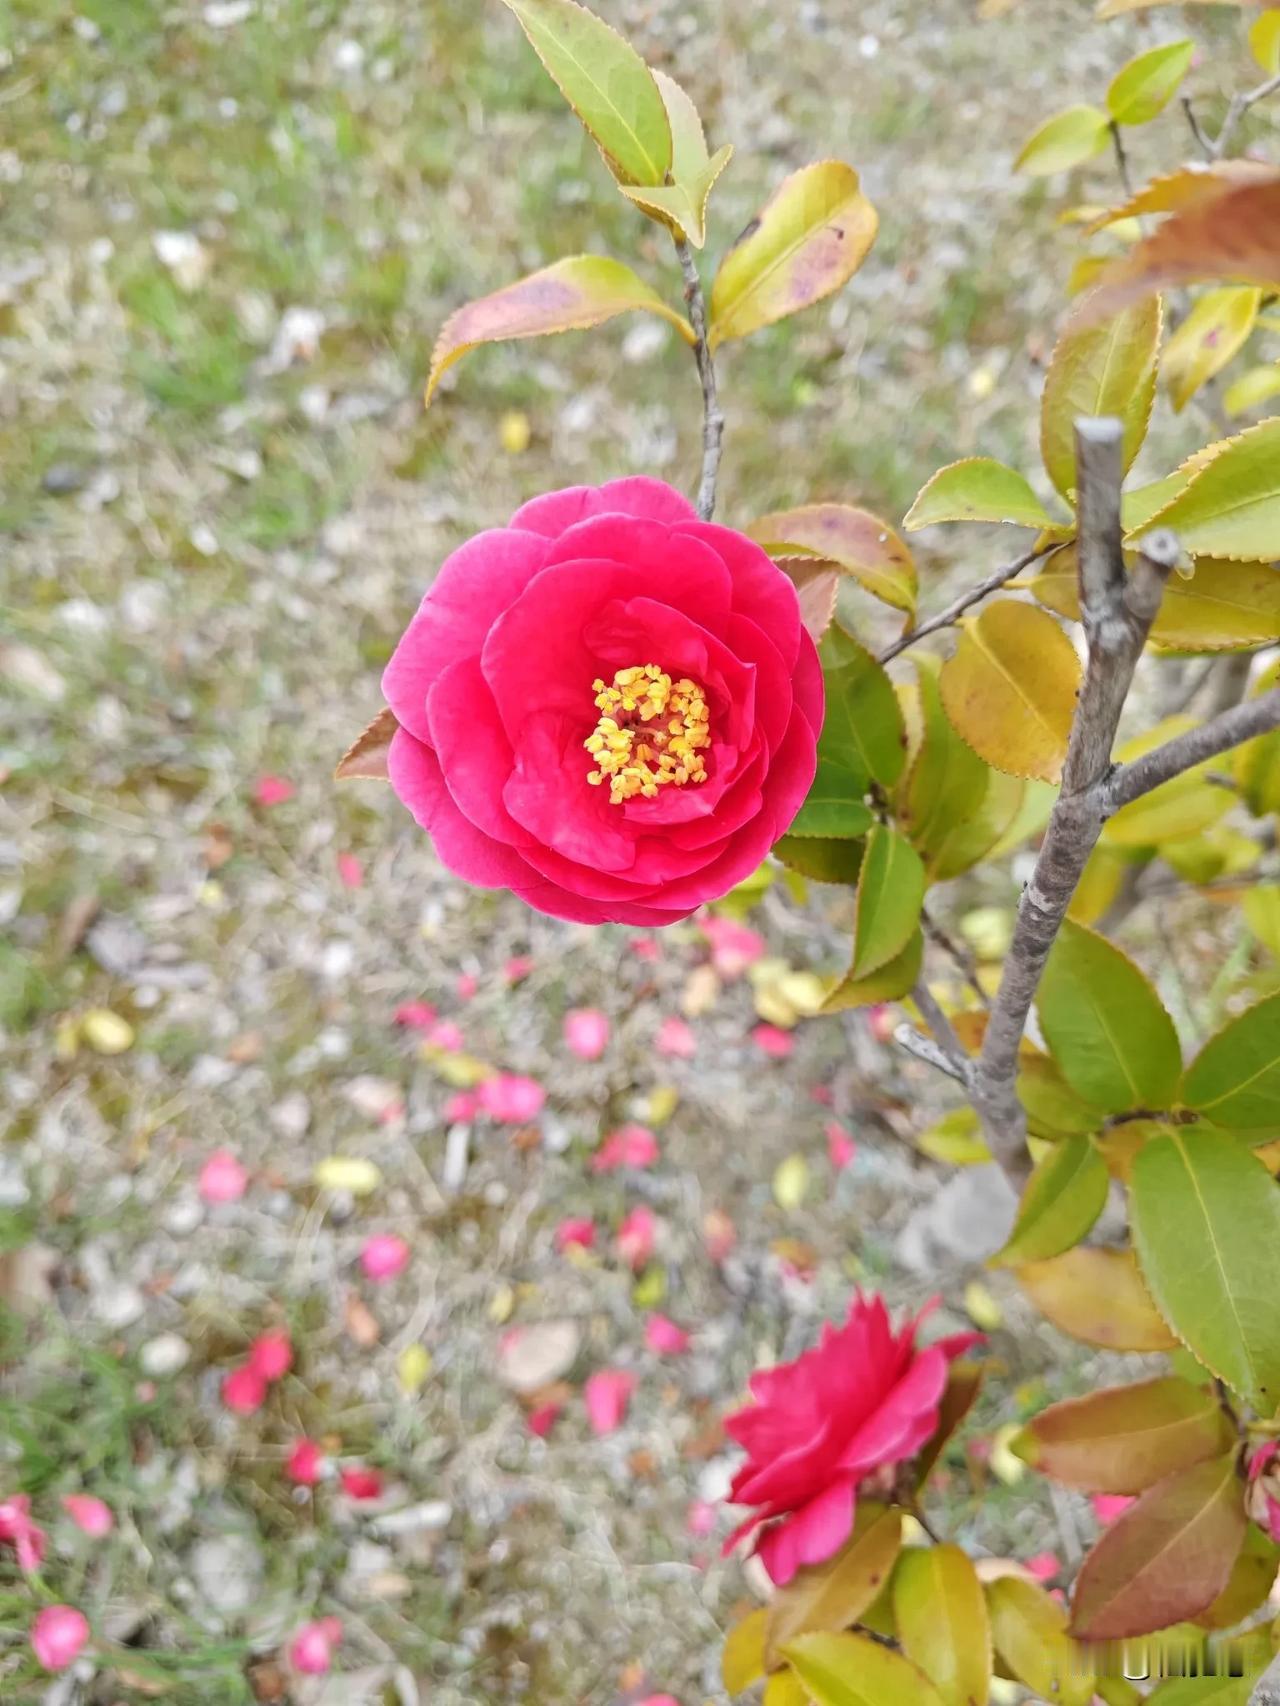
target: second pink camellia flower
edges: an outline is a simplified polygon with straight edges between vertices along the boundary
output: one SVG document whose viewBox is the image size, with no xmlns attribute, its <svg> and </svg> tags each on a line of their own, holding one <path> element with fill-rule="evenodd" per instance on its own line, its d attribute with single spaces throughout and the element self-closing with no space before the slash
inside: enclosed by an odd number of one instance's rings
<svg viewBox="0 0 1280 1706">
<path fill-rule="evenodd" d="M 726 1549 L 759 1528 L 754 1547 L 774 1583 L 784 1586 L 801 1566 L 825 1562 L 842 1547 L 852 1531 L 858 1483 L 876 1471 L 914 1457 L 934 1432 L 951 1360 L 982 1339 L 980 1334 L 962 1333 L 921 1348 L 915 1341 L 922 1314 L 895 1331 L 882 1298 L 857 1296 L 843 1328 L 825 1325 L 819 1344 L 794 1361 L 755 1373 L 748 1384 L 754 1401 L 728 1418 L 724 1429 L 749 1455 L 730 1487 L 729 1502 L 757 1507 L 726 1543 Z"/>
<path fill-rule="evenodd" d="M 387 667 L 382 687 L 398 726 L 389 748 L 388 779 L 452 871 L 474 885 L 509 888 L 543 912 L 576 921 L 663 924 L 685 917 L 750 874 L 787 829 L 812 783 L 824 706 L 820 666 L 791 582 L 758 545 L 732 529 L 701 522 L 685 498 L 661 481 L 634 478 L 549 493 L 521 507 L 507 527 L 479 534 L 446 559 Z"/>
</svg>

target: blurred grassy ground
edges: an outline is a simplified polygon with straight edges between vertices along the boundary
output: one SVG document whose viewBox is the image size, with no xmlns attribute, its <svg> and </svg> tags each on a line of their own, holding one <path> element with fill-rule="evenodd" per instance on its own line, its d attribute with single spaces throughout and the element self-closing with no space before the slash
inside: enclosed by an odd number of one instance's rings
<svg viewBox="0 0 1280 1706">
<path fill-rule="evenodd" d="M 59 1564 L 61 1591 L 117 1608 L 116 1635 L 137 1647 L 100 1700 L 248 1701 L 245 1642 L 265 1650 L 317 1604 L 344 1611 L 350 1668 L 440 1702 L 612 1700 L 629 1661 L 688 1702 L 714 1692 L 717 1632 L 739 1587 L 736 1567 L 700 1573 L 683 1516 L 704 1475 L 702 1433 L 760 1356 L 795 1350 L 857 1272 L 918 1303 L 927 1285 L 895 1270 L 890 1231 L 936 1176 L 888 1140 L 930 1096 L 913 1068 L 836 1059 L 856 1031 L 811 1028 L 786 1067 L 765 1066 L 746 1041 L 751 1003 L 732 990 L 702 1022 L 702 1058 L 688 1066 L 653 1059 L 651 1013 L 673 1010 L 703 949 L 697 931 L 674 932 L 654 968 L 627 953 L 625 933 L 572 931 L 446 881 L 394 801 L 328 781 L 334 758 L 378 707 L 377 673 L 435 565 L 452 545 L 545 487 L 639 470 L 690 483 L 697 440 L 696 389 L 686 350 L 643 322 L 469 357 L 426 417 L 418 401 L 434 334 L 452 306 L 567 252 L 615 252 L 676 298 L 679 280 L 664 236 L 621 199 L 500 5 L 396 0 L 0 0 L 0 775 L 0 1020 L 5 1032 L 3 1200 L 10 1246 L 38 1231 L 52 1253 L 61 1332 L 12 1327 L 4 1425 L 21 1483 L 49 1496 L 87 1479 L 129 1515 L 105 1561 Z M 1169 17 L 1094 26 L 1083 4 L 1031 0 L 999 24 L 978 22 L 972 3 L 627 3 L 601 9 L 698 98 L 712 139 L 739 148 L 713 203 L 709 256 L 723 247 L 787 169 L 828 154 L 854 162 L 883 219 L 870 263 L 837 300 L 724 355 L 726 520 L 812 497 L 850 497 L 896 520 L 937 465 L 979 451 L 1034 467 L 1035 400 L 1077 239 L 1054 224 L 1058 191 L 1011 178 L 1011 155 L 1039 116 L 1073 99 L 1096 99 L 1125 55 L 1173 32 Z M 499 1318 L 567 1312 L 583 1322 L 589 1362 L 615 1361 L 638 1319 L 625 1275 L 550 1258 L 551 1227 L 566 1212 L 616 1217 L 630 1197 L 583 1174 L 594 1135 L 668 1081 L 681 1093 L 653 1197 L 669 1223 L 669 1307 L 705 1334 L 691 1372 L 648 1381 L 629 1431 L 608 1442 L 532 1445 L 490 1372 Z M 554 1143 L 538 1154 L 486 1139 L 459 1198 L 438 1196 L 444 1090 L 387 1020 L 397 1001 L 426 995 L 448 1007 L 459 969 L 482 983 L 462 1020 L 475 1053 L 551 1079 Z M 281 1491 L 281 1445 L 298 1426 L 332 1433 L 391 1468 L 416 1497 L 453 1503 L 447 1536 L 369 1564 L 382 1589 L 349 1580 L 354 1518 L 320 1524 Z M 821 1080 L 868 1149 L 855 1179 L 788 1219 L 767 1189 L 775 1162 L 822 1139 L 805 1087 Z M 217 1372 L 259 1322 L 280 1313 L 304 1346 L 302 1371 L 261 1422 L 229 1426 L 216 1401 Z M 413 1237 L 412 1283 L 376 1300 L 381 1342 L 356 1350 L 345 1312 L 354 1252 L 375 1221 Z M 260 1172 L 250 1203 L 202 1221 L 190 1185 L 201 1158 L 223 1141 Z M 373 1210 L 317 1202 L 309 1168 L 337 1148 L 377 1158 L 387 1183 Z M 822 916 L 769 903 L 770 944 L 798 965 L 835 966 L 840 939 Z M 605 1006 L 619 1031 L 607 1073 L 566 1063 L 555 1039 L 565 1007 Z M 252 1609 L 209 1618 L 194 1549 L 233 1536 Z M 138 1042 L 111 1059 L 58 1042 L 60 1016 L 106 1007 L 128 1018 Z M 745 1290 L 728 1289 L 699 1255 L 699 1217 L 715 1204 L 739 1221 Z M 947 574 L 983 572 L 1004 544 L 976 535 L 923 550 L 925 600 Z M 1191 21 L 1218 55 L 1203 97 L 1244 77 L 1236 20 L 1205 12 Z M 138 1388 L 141 1349 L 163 1331 L 184 1337 L 192 1362 L 153 1398 Z M 1012 1496 L 1000 1487 L 981 1513 L 962 1486 L 953 1516 L 965 1534 L 1007 1545 Z M 379 1125 L 350 1083 L 369 1074 L 401 1088 L 405 1120 Z M 422 1339 L 437 1367 L 417 1398 L 396 1393 L 397 1351 Z M 769 1248 L 786 1236 L 813 1247 L 818 1277 L 808 1292 Z M 286 775 L 298 796 L 270 813 L 251 805 L 254 778 Z M 14 1647 L 0 1657 L 3 1698 L 40 1697 Z M 1000 1344 L 1023 1377 L 1041 1379 L 1050 1354 Z M 31 1598 L 2 1577 L 3 1622 L 21 1627 Z M 533 955 L 534 976 L 510 992 L 500 967 L 512 952 Z M 339 851 L 362 858 L 366 886 L 344 890 L 334 868 Z M 1082 197 L 1113 198 L 1106 160 L 1080 176 Z M 528 448 L 503 449 L 503 419 L 527 416 Z M 1157 433 L 1167 456 L 1195 424 Z M 91 908 L 109 928 L 80 945 Z"/>
</svg>

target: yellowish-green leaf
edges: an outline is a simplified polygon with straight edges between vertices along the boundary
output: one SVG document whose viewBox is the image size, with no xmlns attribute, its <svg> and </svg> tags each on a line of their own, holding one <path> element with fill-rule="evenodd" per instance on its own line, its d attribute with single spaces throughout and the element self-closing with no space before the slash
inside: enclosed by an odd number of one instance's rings
<svg viewBox="0 0 1280 1706">
<path fill-rule="evenodd" d="M 956 732 L 944 710 L 938 684 L 939 665 L 931 658 L 917 659 L 918 702 L 921 738 L 897 801 L 900 825 L 926 860 L 943 859 L 954 840 L 958 825 L 964 824 L 980 808 L 987 791 L 991 770 Z"/>
<path fill-rule="evenodd" d="M 1056 1142 L 1035 1168 L 1027 1184 L 1011 1236 L 1003 1248 L 988 1260 L 990 1266 L 1013 1266 L 1054 1257 L 1080 1243 L 1096 1221 L 1106 1201 L 1110 1180 L 1105 1164 L 1087 1136 L 1073 1136 Z"/>
<path fill-rule="evenodd" d="M 1227 365 L 1246 342 L 1254 326 L 1263 294 L 1258 287 L 1226 286 L 1207 291 L 1197 299 L 1186 318 L 1171 336 L 1164 353 L 1163 368 L 1176 413 L 1182 410 L 1199 389 Z"/>
<path fill-rule="evenodd" d="M 849 1633 L 816 1633 L 800 1636 L 788 1646 L 784 1654 L 818 1706 L 943 1706 L 940 1695 L 923 1673 L 905 1658 L 865 1636 Z"/>
<path fill-rule="evenodd" d="M 1079 416 L 1116 416 L 1124 426 L 1122 466 L 1127 473 L 1146 435 L 1155 391 L 1162 316 L 1159 298 L 1150 297 L 1097 324 L 1070 325 L 1056 344 L 1046 377 L 1041 406 L 1041 449 L 1044 465 L 1058 491 L 1069 498 L 1076 484 L 1074 429 Z"/>
<path fill-rule="evenodd" d="M 1207 761 L 1171 779 L 1117 811 L 1104 827 L 1103 838 L 1111 845 L 1130 848 L 1152 847 L 1198 835 L 1225 815 L 1234 802 L 1231 790 L 1206 779 L 1213 762 Z M 1124 763 L 1137 759 L 1162 743 L 1197 726 L 1195 717 L 1174 715 L 1119 746 L 1115 757 Z"/>
<path fill-rule="evenodd" d="M 1280 884 L 1257 884 L 1246 891 L 1242 903 L 1242 909 L 1249 928 L 1274 959 L 1280 962 Z"/>
<path fill-rule="evenodd" d="M 814 881 L 852 886 L 857 881 L 865 849 L 863 841 L 824 837 L 796 836 L 786 835 L 773 846 L 772 854 L 787 870 Z"/>
<path fill-rule="evenodd" d="M 84 1013 L 79 1022 L 80 1033 L 84 1041 L 95 1053 L 105 1056 L 114 1056 L 128 1051 L 133 1045 L 135 1038 L 134 1028 L 126 1018 L 110 1009 L 94 1008 Z"/>
<path fill-rule="evenodd" d="M 1280 541 L 1280 416 L 1261 422 L 1223 445 L 1214 457 L 1196 471 L 1185 487 L 1147 525 L 1174 528 L 1183 547 L 1194 555 L 1206 555 L 1241 561 L 1273 560 Z"/>
<path fill-rule="evenodd" d="M 1230 1128 L 1250 1130 L 1280 1129 L 1280 994 L 1273 994 L 1246 1009 L 1210 1038 L 1186 1072 L 1181 1089 L 1181 1100 L 1215 1124 Z"/>
<path fill-rule="evenodd" d="M 1065 1135 L 1086 1135 L 1097 1132 L 1105 1125 L 1106 1115 L 1083 1098 L 1068 1084 L 1057 1062 L 1052 1057 L 1037 1051 L 1028 1040 L 1020 1048 L 1017 1093 L 1027 1113 L 1033 1135 L 1059 1138 Z"/>
<path fill-rule="evenodd" d="M 467 352 L 481 344 L 595 327 L 625 312 L 640 309 L 658 314 L 674 325 L 690 344 L 695 341 L 692 328 L 682 315 L 670 307 L 625 264 L 608 257 L 584 255 L 564 259 L 488 296 L 467 304 L 447 318 L 434 347 L 425 398 L 428 404 L 443 374 Z"/>
<path fill-rule="evenodd" d="M 981 1135 L 978 1116 L 972 1108 L 965 1106 L 950 1111 L 920 1134 L 915 1140 L 918 1147 L 931 1158 L 947 1165 L 962 1166 L 983 1164 L 991 1159 L 988 1147 Z"/>
<path fill-rule="evenodd" d="M 1280 7 L 1270 7 L 1260 13 L 1251 26 L 1248 35 L 1250 49 L 1255 59 L 1269 78 L 1280 72 Z"/>
<path fill-rule="evenodd" d="M 1036 1415 L 1012 1441 L 1012 1448 L 1029 1466 L 1062 1483 L 1090 1493 L 1137 1494 L 1170 1474 L 1225 1452 L 1232 1442 L 1232 1430 L 1214 1389 L 1173 1375 L 1101 1390 L 1056 1404 Z"/>
<path fill-rule="evenodd" d="M 1038 1310 L 1059 1329 L 1082 1342 L 1113 1350 L 1136 1351 L 1169 1351 L 1179 1342 L 1158 1312 L 1140 1274 L 1133 1251 L 1079 1246 L 1058 1256 L 1017 1269 L 1018 1280 Z"/>
<path fill-rule="evenodd" d="M 1087 926 L 1095 925 L 1110 909 L 1119 896 L 1126 877 L 1132 865 L 1132 856 L 1126 851 L 1100 842 L 1089 856 L 1069 906 L 1067 916 L 1074 922 Z"/>
<path fill-rule="evenodd" d="M 748 525 L 745 531 L 776 557 L 798 547 L 836 565 L 881 601 L 914 617 L 916 605 L 917 575 L 911 551 L 888 524 L 864 508 L 827 502 L 769 514 Z"/>
<path fill-rule="evenodd" d="M 764 1652 L 768 1614 L 767 1607 L 761 1607 L 750 1613 L 731 1629 L 725 1639 L 721 1657 L 721 1671 L 726 1692 L 736 1695 L 748 1688 L 764 1674 Z"/>
<path fill-rule="evenodd" d="M 765 1668 L 776 1669 L 783 1662 L 782 1653 L 796 1638 L 814 1632 L 838 1633 L 856 1622 L 884 1588 L 901 1546 L 901 1511 L 869 1503 L 865 1514 L 860 1500 L 855 1531 L 846 1546 L 826 1563 L 801 1568 L 791 1581 L 777 1591 L 769 1608 L 765 1652 Z"/>
<path fill-rule="evenodd" d="M 1043 176 L 1070 169 L 1093 157 L 1106 146 L 1109 134 L 1108 116 L 1095 107 L 1082 104 L 1070 107 L 1050 117 L 1028 139 L 1014 163 L 1014 169 L 1035 176 Z"/>
<path fill-rule="evenodd" d="M 806 837 L 850 839 L 864 836 L 876 820 L 864 801 L 866 782 L 849 768 L 820 759 L 814 782 L 788 832 L 789 837 Z"/>
<path fill-rule="evenodd" d="M 955 654 L 943 665 L 939 682 L 943 705 L 954 728 L 986 763 L 1007 774 L 1051 782 L 1059 780 L 1074 713 L 1081 672 L 1076 651 L 1057 622 L 1035 606 L 1001 598 L 987 605 L 976 619 L 964 619 Z"/>
<path fill-rule="evenodd" d="M 933 1682 L 945 1706 L 972 1706 L 986 1701 L 991 1680 L 992 1644 L 985 1597 L 972 1563 L 959 1546 L 945 1544 L 910 1549 L 900 1558 L 893 1580 L 894 1613 L 903 1652 Z"/>
<path fill-rule="evenodd" d="M 903 950 L 918 927 L 925 888 L 924 866 L 917 852 L 898 831 L 878 823 L 868 834 L 855 905 L 854 941 L 851 974 L 858 981 L 892 962 Z"/>
<path fill-rule="evenodd" d="M 857 171 L 840 161 L 828 160 L 805 166 L 786 179 L 722 259 L 711 293 L 709 338 L 711 346 L 744 336 L 807 307 L 838 290 L 859 268 L 875 240 L 878 223 L 876 211 L 861 191 Z"/>
<path fill-rule="evenodd" d="M 1228 416 L 1233 417 L 1246 413 L 1280 393 L 1280 362 L 1252 367 L 1243 373 L 1226 388 L 1222 395 L 1223 408 Z"/>
<path fill-rule="evenodd" d="M 903 949 L 895 958 L 860 978 L 851 972 L 836 984 L 826 998 L 822 1010 L 824 1014 L 899 999 L 909 993 L 918 979 L 923 959 L 923 931 L 917 928 Z"/>
<path fill-rule="evenodd" d="M 664 72 L 653 71 L 668 116 L 672 138 L 672 161 L 669 185 L 623 185 L 622 193 L 657 219 L 688 239 L 694 247 L 701 248 L 705 240 L 706 207 L 711 190 L 733 153 L 732 145 L 722 146 L 713 156 L 709 155 L 701 120 L 693 101 L 678 84 Z"/>
<path fill-rule="evenodd" d="M 1268 563 L 1242 563 L 1203 557 L 1197 560 L 1191 577 L 1176 576 L 1167 584 L 1161 607 L 1151 628 L 1151 643 L 1156 650 L 1182 653 L 1252 649 L 1280 637 L 1280 573 Z M 1040 602 L 1063 617 L 1079 621 L 1077 559 L 1074 544 L 1054 552 L 1029 588 Z M 1132 564 L 1134 553 L 1126 553 L 1127 564 Z"/>
<path fill-rule="evenodd" d="M 1233 1136 L 1196 1125 L 1151 1138 L 1134 1161 L 1130 1189 L 1132 1232 L 1142 1271 L 1161 1313 L 1199 1360 L 1264 1415 L 1271 1415 L 1280 1403 L 1280 1195 L 1279 1189 L 1262 1163 Z"/>
<path fill-rule="evenodd" d="M 1110 84 L 1107 95 L 1107 106 L 1113 120 L 1120 125 L 1138 125 L 1146 123 L 1158 116 L 1175 94 L 1191 64 L 1196 45 L 1188 38 L 1159 46 L 1137 56 L 1125 65 Z"/>
<path fill-rule="evenodd" d="M 762 1706 L 811 1706 L 812 1698 L 793 1671 L 788 1668 L 775 1673 L 767 1679 L 762 1697 Z"/>
<path fill-rule="evenodd" d="M 1088 1706 L 1095 1686 L 1087 1651 L 1068 1637 L 1066 1612 L 1042 1587 L 1015 1576 L 1004 1576 L 988 1584 L 986 1594 L 994 1649 L 1009 1673 L 1043 1699 L 1057 1702 L 1061 1706 Z"/>
<path fill-rule="evenodd" d="M 673 163 L 672 132 L 664 103 L 652 73 L 628 42 L 601 19 L 573 0 L 503 0 L 520 23 L 540 60 L 598 147 L 618 180 L 624 184 L 661 185 Z"/>
<path fill-rule="evenodd" d="M 1041 1024 L 1054 1056 L 1071 1086 L 1091 1104 L 1114 1113 L 1141 1108 L 1161 1109 L 1170 1105 L 1182 1072 L 1181 1052 L 1173 1023 L 1145 975 L 1112 942 L 1069 921 L 1063 927 L 1048 958 L 1036 1000 Z"/>
<path fill-rule="evenodd" d="M 1245 1541 L 1226 1585 L 1213 1602 L 1193 1620 L 1199 1627 L 1210 1630 L 1225 1630 L 1235 1627 L 1262 1607 L 1267 1600 L 1280 1566 L 1280 1549 L 1258 1528 L 1251 1524 L 1246 1532 Z"/>
<path fill-rule="evenodd" d="M 953 824 L 949 832 L 932 848 L 926 861 L 926 869 L 932 881 L 942 881 L 970 869 L 993 851 L 999 842 L 1015 828 L 1023 809 L 1029 784 L 1022 779 L 989 769 L 986 792 L 970 816 Z"/>
<path fill-rule="evenodd" d="M 1041 529 L 1053 521 L 1024 477 L 1015 470 L 988 457 L 973 457 L 948 465 L 933 475 L 918 494 L 905 519 L 904 527 L 908 532 L 946 521 L 967 521 L 1005 523 Z"/>
</svg>

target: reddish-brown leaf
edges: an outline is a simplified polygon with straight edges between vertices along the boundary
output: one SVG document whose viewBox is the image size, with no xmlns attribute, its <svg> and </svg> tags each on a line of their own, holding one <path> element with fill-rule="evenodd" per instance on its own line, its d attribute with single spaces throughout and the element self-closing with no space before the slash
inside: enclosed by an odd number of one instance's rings
<svg viewBox="0 0 1280 1706">
<path fill-rule="evenodd" d="M 1082 1564 L 1073 1592 L 1072 1634 L 1085 1639 L 1118 1639 L 1148 1633 L 1202 1613 L 1226 1587 L 1243 1541 L 1246 1527 L 1243 1493 L 1233 1452 L 1164 1478 L 1148 1490 L 1107 1530 Z"/>
<path fill-rule="evenodd" d="M 387 757 L 392 739 L 399 725 L 394 713 L 390 708 L 384 708 L 366 728 L 342 757 L 334 771 L 334 777 L 338 780 L 362 778 L 387 780 Z"/>
<path fill-rule="evenodd" d="M 1015 1452 L 1043 1474 L 1088 1492 L 1120 1494 L 1141 1492 L 1163 1478 L 1225 1451 L 1232 1441 L 1232 1431 L 1214 1393 L 1173 1375 L 1101 1391 L 1053 1405 L 1036 1416 L 1013 1442 Z"/>
</svg>

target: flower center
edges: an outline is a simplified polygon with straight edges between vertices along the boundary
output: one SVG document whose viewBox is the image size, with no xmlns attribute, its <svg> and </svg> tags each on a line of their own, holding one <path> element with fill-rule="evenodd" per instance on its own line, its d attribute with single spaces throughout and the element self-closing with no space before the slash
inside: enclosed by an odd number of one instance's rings
<svg viewBox="0 0 1280 1706">
<path fill-rule="evenodd" d="M 593 787 L 609 783 L 611 803 L 618 804 L 636 795 L 654 798 L 662 786 L 702 782 L 707 774 L 701 750 L 710 746 L 709 713 L 703 689 L 687 677 L 674 680 L 657 665 L 650 663 L 617 670 L 610 685 L 599 679 L 594 681 L 595 704 L 601 713 L 594 730 L 583 743 L 596 762 L 587 779 Z"/>
</svg>

